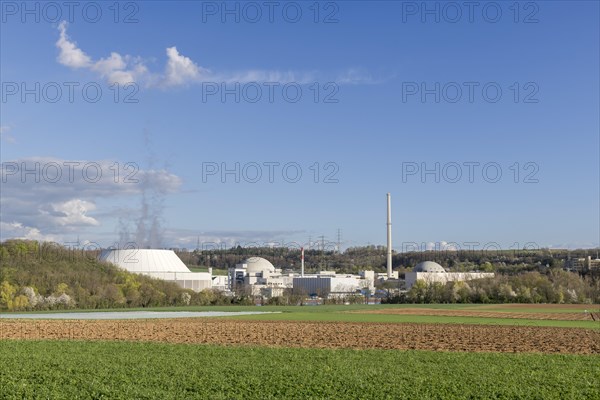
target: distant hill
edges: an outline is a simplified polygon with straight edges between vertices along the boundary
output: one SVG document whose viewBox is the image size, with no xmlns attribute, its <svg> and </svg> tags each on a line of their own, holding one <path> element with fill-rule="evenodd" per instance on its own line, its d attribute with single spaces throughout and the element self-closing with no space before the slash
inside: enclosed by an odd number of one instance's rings
<svg viewBox="0 0 600 400">
<path fill-rule="evenodd" d="M 562 249 L 506 250 L 497 250 L 492 247 L 488 250 L 432 251 L 416 251 L 393 254 L 393 267 L 402 273 L 413 268 L 421 261 L 435 261 L 451 272 L 481 270 L 512 275 L 531 271 L 545 272 L 547 268 L 564 268 L 569 260 L 591 256 L 595 259 L 598 249 L 566 250 Z M 185 252 L 177 252 L 178 256 L 191 268 L 198 266 L 225 270 L 252 256 L 266 257 L 276 268 L 300 270 L 300 250 L 277 247 L 254 247 L 246 248 L 239 246 L 234 248 Z M 321 270 L 334 270 L 340 273 L 357 273 L 361 270 L 370 269 L 379 272 L 386 272 L 386 250 L 384 246 L 365 246 L 350 248 L 340 253 L 330 250 L 322 251 L 318 249 L 305 250 L 305 270 L 312 273 Z M 591 271 L 582 270 L 580 274 L 585 275 Z"/>
<path fill-rule="evenodd" d="M 0 244 L 0 309 L 9 310 L 39 310 L 77 308 L 83 309 L 172 306 L 191 304 L 212 304 L 206 301 L 207 296 L 180 288 L 177 284 L 127 272 L 111 264 L 97 261 L 97 252 L 92 251 L 86 252 L 68 249 L 55 244 L 24 240 L 8 240 Z M 218 303 L 225 300 L 211 294 L 211 301 Z"/>
<path fill-rule="evenodd" d="M 68 249 L 55 244 L 26 240 L 8 240 L 0 244 L 0 310 L 42 310 L 76 308 L 83 309 L 118 308 L 191 305 L 251 304 L 252 300 L 244 291 L 229 297 L 220 292 L 208 290 L 198 293 L 181 288 L 174 283 L 134 274 L 97 260 L 99 251 L 85 251 Z M 449 301 L 442 294 L 454 290 L 452 285 L 442 288 L 424 288 L 424 293 L 414 291 L 400 301 L 423 302 L 465 301 L 470 302 L 595 302 L 600 301 L 600 268 L 581 270 L 576 273 L 563 271 L 569 260 L 595 255 L 596 250 L 578 250 L 574 251 L 542 249 L 538 250 L 446 251 L 395 253 L 393 257 L 394 268 L 402 276 L 419 262 L 426 260 L 437 261 L 449 271 L 483 270 L 496 272 L 496 278 L 469 283 L 472 287 L 469 293 L 458 300 L 453 296 Z M 212 267 L 215 273 L 222 273 L 248 257 L 257 256 L 266 258 L 278 268 L 299 270 L 300 250 L 284 248 L 247 248 L 237 247 L 232 249 L 186 252 L 178 252 L 178 256 L 192 269 Z M 385 248 L 381 246 L 349 248 L 342 253 L 330 251 L 310 250 L 305 251 L 306 271 L 333 270 L 352 274 L 365 269 L 385 272 Z"/>
</svg>

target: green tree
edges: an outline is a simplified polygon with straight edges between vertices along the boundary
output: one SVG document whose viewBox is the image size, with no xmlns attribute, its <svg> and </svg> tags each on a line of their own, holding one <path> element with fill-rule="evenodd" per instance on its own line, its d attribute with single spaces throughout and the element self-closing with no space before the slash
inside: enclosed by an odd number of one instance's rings
<svg viewBox="0 0 600 400">
<path fill-rule="evenodd" d="M 13 310 L 13 302 L 14 296 L 17 290 L 18 289 L 6 281 L 3 281 L 0 287 L 0 307 L 5 308 L 9 310 Z"/>
<path fill-rule="evenodd" d="M 163 301 L 165 297 L 164 293 L 163 293 L 147 282 L 143 282 L 140 286 L 139 290 L 140 296 L 140 305 L 143 307 L 156 306 L 163 305 Z"/>
<path fill-rule="evenodd" d="M 410 302 L 417 303 L 424 303 L 426 298 L 427 290 L 427 283 L 423 280 L 418 279 L 407 293 L 407 297 Z"/>
<path fill-rule="evenodd" d="M 69 292 L 69 285 L 65 283 L 58 283 L 60 284 L 56 285 L 55 294 L 58 295 L 64 294 Z"/>
<path fill-rule="evenodd" d="M 30 305 L 28 297 L 24 295 L 19 295 L 14 298 L 12 306 L 12 310 L 18 311 L 22 310 L 26 310 L 29 306 Z"/>
<path fill-rule="evenodd" d="M 498 292 L 498 300 L 502 302 L 512 302 L 517 296 L 517 295 L 513 290 L 510 284 L 511 283 L 503 283 L 499 285 Z"/>
</svg>

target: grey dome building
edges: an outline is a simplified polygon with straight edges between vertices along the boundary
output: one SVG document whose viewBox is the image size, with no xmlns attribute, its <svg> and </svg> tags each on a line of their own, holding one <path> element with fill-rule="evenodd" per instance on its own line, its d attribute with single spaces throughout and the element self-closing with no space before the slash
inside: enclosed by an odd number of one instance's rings
<svg viewBox="0 0 600 400">
<path fill-rule="evenodd" d="M 425 261 L 418 264 L 417 265 L 413 270 L 413 272 L 439 273 L 446 273 L 446 270 L 439 264 L 435 262 L 429 261 Z"/>
<path fill-rule="evenodd" d="M 474 279 L 481 279 L 494 277 L 494 273 L 474 272 L 448 272 L 438 263 L 430 261 L 425 261 L 418 264 L 412 271 L 405 274 L 406 289 L 409 289 L 419 280 L 423 281 L 427 284 L 438 282 L 444 284 L 447 282 L 456 281 L 466 281 Z"/>
<path fill-rule="evenodd" d="M 241 264 L 246 264 L 246 269 L 248 273 L 265 273 L 263 272 L 275 273 L 275 268 L 272 263 L 264 258 L 260 257 L 251 257 L 247 259 Z"/>
</svg>

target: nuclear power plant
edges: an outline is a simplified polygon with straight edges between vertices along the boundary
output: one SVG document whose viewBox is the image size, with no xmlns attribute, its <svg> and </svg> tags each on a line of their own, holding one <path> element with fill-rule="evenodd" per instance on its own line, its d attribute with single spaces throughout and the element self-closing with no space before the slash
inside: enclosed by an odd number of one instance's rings
<svg viewBox="0 0 600 400">
<path fill-rule="evenodd" d="M 146 275 L 156 278 L 174 282 L 183 288 L 199 291 L 210 289 L 220 290 L 226 293 L 233 293 L 240 290 L 247 290 L 247 294 L 268 298 L 280 296 L 288 289 L 300 295 L 333 298 L 364 293 L 365 291 L 374 292 L 376 283 L 390 280 L 398 290 L 409 290 L 419 280 L 429 283 L 436 282 L 444 283 L 452 281 L 462 281 L 492 277 L 494 273 L 469 272 L 449 273 L 440 265 L 431 261 L 420 262 L 411 272 L 406 273 L 404 280 L 399 279 L 398 271 L 393 271 L 392 219 L 391 212 L 391 194 L 387 192 L 387 207 L 386 230 L 387 236 L 386 259 L 386 273 L 378 273 L 368 270 L 360 271 L 358 275 L 350 274 L 339 274 L 334 271 L 321 271 L 317 273 L 305 274 L 304 247 L 300 252 L 301 267 L 299 272 L 283 272 L 266 259 L 261 257 L 251 257 L 229 269 L 227 275 L 213 275 L 211 267 L 207 272 L 191 272 L 174 251 L 161 249 L 145 249 L 103 250 L 98 258 L 102 261 L 109 262 L 130 272 Z"/>
<path fill-rule="evenodd" d="M 207 272 L 191 272 L 188 268 L 172 250 L 156 249 L 126 249 L 120 250 L 108 249 L 101 252 L 99 260 L 111 263 L 129 272 L 141 274 L 160 279 L 175 282 L 183 288 L 201 291 L 205 289 L 218 288 L 226 288 L 227 285 L 222 276 L 213 276 L 211 269 Z"/>
<path fill-rule="evenodd" d="M 454 281 L 466 281 L 475 279 L 490 278 L 494 277 L 494 273 L 474 272 L 465 272 L 449 273 L 440 264 L 430 261 L 426 261 L 418 264 L 412 271 L 405 274 L 405 286 L 408 291 L 418 280 L 424 281 L 427 284 L 436 282 L 443 283 Z"/>
</svg>

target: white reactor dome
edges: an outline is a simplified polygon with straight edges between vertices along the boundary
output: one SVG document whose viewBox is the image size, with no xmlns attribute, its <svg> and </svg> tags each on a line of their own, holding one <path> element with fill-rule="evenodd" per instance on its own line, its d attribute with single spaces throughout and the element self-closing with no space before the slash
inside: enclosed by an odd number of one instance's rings
<svg viewBox="0 0 600 400">
<path fill-rule="evenodd" d="M 247 273 L 260 273 L 264 271 L 275 272 L 275 268 L 272 263 L 265 259 L 260 257 L 252 257 L 247 259 L 242 263 L 247 264 Z"/>
<path fill-rule="evenodd" d="M 446 272 L 444 268 L 439 264 L 435 262 L 429 261 L 425 261 L 420 263 L 414 268 L 413 272 L 419 272 L 440 273 L 444 273 Z"/>
<path fill-rule="evenodd" d="M 119 250 L 113 249 L 102 250 L 98 260 L 111 263 L 130 272 L 137 273 L 177 272 L 184 272 L 189 273 L 190 271 L 177 255 L 172 250 L 154 249 L 123 249 Z"/>
</svg>

